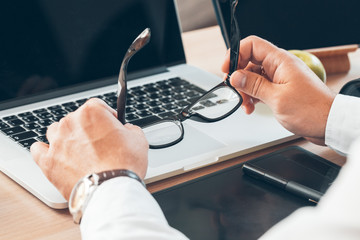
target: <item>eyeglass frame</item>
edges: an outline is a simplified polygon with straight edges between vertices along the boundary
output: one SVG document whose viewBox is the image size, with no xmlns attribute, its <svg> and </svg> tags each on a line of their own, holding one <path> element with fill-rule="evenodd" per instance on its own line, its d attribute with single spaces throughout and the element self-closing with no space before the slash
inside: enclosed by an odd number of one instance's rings
<svg viewBox="0 0 360 240">
<path fill-rule="evenodd" d="M 147 125 L 143 126 L 143 130 L 144 129 L 151 126 L 158 125 L 164 122 L 174 122 L 179 128 L 182 134 L 177 139 L 168 143 L 159 145 L 150 145 L 150 149 L 159 149 L 169 147 L 174 145 L 178 143 L 183 140 L 184 136 L 184 127 L 182 123 L 184 120 L 191 118 L 195 121 L 202 122 L 214 122 L 219 121 L 226 118 L 236 111 L 241 105 L 243 101 L 242 96 L 238 92 L 230 83 L 228 78 L 223 81 L 202 95 L 191 103 L 181 110 L 181 112 L 171 117 L 165 118 Z M 236 106 L 235 106 L 229 111 L 219 117 L 215 118 L 208 118 L 202 115 L 197 112 L 191 112 L 190 109 L 197 104 L 202 101 L 201 99 L 205 98 L 205 96 L 210 94 L 219 89 L 224 87 L 229 87 L 234 93 L 238 95 L 239 101 Z"/>
<path fill-rule="evenodd" d="M 150 148 L 155 149 L 170 147 L 176 144 L 182 140 L 184 136 L 184 128 L 182 124 L 183 121 L 194 116 L 196 121 L 216 122 L 229 116 L 237 110 L 241 106 L 243 99 L 240 93 L 230 84 L 230 75 L 237 70 L 241 37 L 239 27 L 235 16 L 238 0 L 230 0 L 231 18 L 230 48 L 230 61 L 229 72 L 227 75 L 226 79 L 208 91 L 188 105 L 178 114 L 172 117 L 163 119 L 142 127 L 144 128 L 158 124 L 167 121 L 174 121 L 181 131 L 181 135 L 178 139 L 167 144 L 156 146 L 150 145 Z M 196 112 L 194 113 L 189 112 L 189 110 L 207 95 L 224 86 L 229 87 L 239 96 L 239 102 L 232 110 L 217 118 L 211 119 L 204 116 Z M 132 56 L 141 49 L 150 41 L 151 33 L 150 29 L 146 28 L 133 42 L 130 46 L 125 55 L 120 68 L 118 80 L 117 103 L 117 115 L 118 119 L 122 124 L 126 124 L 125 114 L 126 110 L 127 90 L 127 66 Z"/>
</svg>

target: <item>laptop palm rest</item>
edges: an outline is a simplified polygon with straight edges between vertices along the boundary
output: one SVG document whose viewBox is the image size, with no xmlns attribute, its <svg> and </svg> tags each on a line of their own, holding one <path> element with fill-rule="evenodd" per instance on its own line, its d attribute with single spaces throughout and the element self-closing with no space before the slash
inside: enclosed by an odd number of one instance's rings
<svg viewBox="0 0 360 240">
<path fill-rule="evenodd" d="M 184 166 L 184 159 L 188 159 L 194 156 L 199 156 L 205 153 L 213 151 L 213 150 L 222 148 L 226 146 L 225 144 L 204 133 L 189 125 L 190 124 L 183 123 L 185 132 L 183 140 L 175 145 L 174 146 L 162 149 L 149 149 L 149 168 L 155 168 L 167 165 L 168 164 L 177 162 L 182 160 L 182 166 Z"/>
</svg>

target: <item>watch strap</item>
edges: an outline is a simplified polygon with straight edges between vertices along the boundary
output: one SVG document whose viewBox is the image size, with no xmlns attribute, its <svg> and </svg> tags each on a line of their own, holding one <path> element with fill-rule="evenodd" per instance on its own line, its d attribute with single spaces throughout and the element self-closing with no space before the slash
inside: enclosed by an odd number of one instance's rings
<svg viewBox="0 0 360 240">
<path fill-rule="evenodd" d="M 117 169 L 113 170 L 106 171 L 100 172 L 95 174 L 98 176 L 98 185 L 99 185 L 105 181 L 116 177 L 124 176 L 132 178 L 138 181 L 145 187 L 146 187 L 145 183 L 144 182 L 137 174 L 132 171 L 125 169 Z"/>
</svg>

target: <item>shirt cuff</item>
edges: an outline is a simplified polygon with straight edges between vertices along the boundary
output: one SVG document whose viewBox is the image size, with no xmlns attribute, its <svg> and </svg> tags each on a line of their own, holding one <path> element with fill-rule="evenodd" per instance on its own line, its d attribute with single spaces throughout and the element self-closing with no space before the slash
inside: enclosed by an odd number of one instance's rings
<svg viewBox="0 0 360 240">
<path fill-rule="evenodd" d="M 141 183 L 134 179 L 126 177 L 118 177 L 106 181 L 99 186 L 95 191 L 86 208 L 80 226 L 81 234 L 83 239 L 159 239 L 187 239 L 183 234 L 168 225 L 167 221 L 158 203 Z"/>
<path fill-rule="evenodd" d="M 331 107 L 328 118 L 326 127 L 325 136 L 325 144 L 337 151 L 347 155 L 351 143 L 355 140 L 357 136 L 360 136 L 360 98 L 344 95 L 338 94 L 335 98 Z"/>
</svg>

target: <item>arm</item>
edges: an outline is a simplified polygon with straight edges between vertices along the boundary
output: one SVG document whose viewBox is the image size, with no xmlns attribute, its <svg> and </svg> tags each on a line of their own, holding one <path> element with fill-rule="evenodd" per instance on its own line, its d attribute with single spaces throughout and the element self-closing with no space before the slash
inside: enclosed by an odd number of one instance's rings
<svg viewBox="0 0 360 240">
<path fill-rule="evenodd" d="M 143 180 L 146 174 L 147 164 L 148 144 L 141 129 L 130 124 L 122 125 L 116 117 L 116 112 L 99 99 L 91 99 L 76 111 L 69 114 L 58 122 L 54 123 L 48 128 L 47 137 L 50 145 L 40 142 L 34 143 L 31 147 L 32 156 L 47 177 L 68 200 L 73 187 L 78 180 L 88 174 L 117 169 L 127 169 L 133 171 Z M 104 182 L 95 191 L 84 213 L 81 226 L 82 236 L 86 239 L 169 239 L 173 238 L 186 239 L 183 235 L 169 226 L 160 208 L 147 190 L 138 181 L 125 177 L 119 177 Z"/>
</svg>

